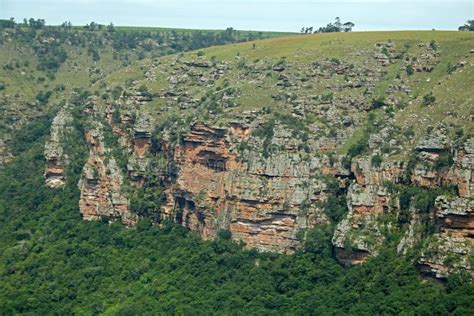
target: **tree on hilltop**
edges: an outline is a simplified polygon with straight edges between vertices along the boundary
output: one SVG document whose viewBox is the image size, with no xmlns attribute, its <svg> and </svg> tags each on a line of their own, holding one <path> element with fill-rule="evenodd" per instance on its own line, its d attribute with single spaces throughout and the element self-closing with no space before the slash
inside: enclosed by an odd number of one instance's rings
<svg viewBox="0 0 474 316">
<path fill-rule="evenodd" d="M 467 21 L 466 22 L 466 23 L 458 28 L 459 31 L 474 31 L 474 20 L 469 20 Z"/>
<path fill-rule="evenodd" d="M 315 31 L 314 32 L 315 33 L 322 33 L 341 32 L 348 32 L 352 31 L 352 30 L 355 25 L 354 23 L 349 21 L 343 23 L 339 17 L 336 17 L 334 23 L 329 23 L 325 26 L 321 27 Z M 313 32 L 313 27 L 303 27 L 300 32 L 303 34 L 309 34 L 313 33 Z"/>
<path fill-rule="evenodd" d="M 345 22 L 343 25 L 343 31 L 346 32 L 351 32 L 353 27 L 356 25 L 352 22 Z"/>
</svg>

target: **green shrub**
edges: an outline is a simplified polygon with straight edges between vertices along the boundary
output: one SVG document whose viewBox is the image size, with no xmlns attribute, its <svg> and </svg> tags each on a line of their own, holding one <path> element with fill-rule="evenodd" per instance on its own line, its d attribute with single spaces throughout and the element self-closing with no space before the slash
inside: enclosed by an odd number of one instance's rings
<svg viewBox="0 0 474 316">
<path fill-rule="evenodd" d="M 311 229 L 306 232 L 304 247 L 305 251 L 313 253 L 320 254 L 330 255 L 332 250 L 332 246 L 331 241 L 333 231 L 330 225 L 326 224 L 327 225 L 323 224 Z"/>
<path fill-rule="evenodd" d="M 444 152 L 439 155 L 434 164 L 434 169 L 439 171 L 440 170 L 450 167 L 454 162 L 454 160 L 452 154 L 448 152 Z"/>
<path fill-rule="evenodd" d="M 359 155 L 365 151 L 367 148 L 368 150 L 368 143 L 365 139 L 360 142 L 352 145 L 348 150 L 348 156 L 353 157 L 355 157 Z"/>
<path fill-rule="evenodd" d="M 45 105 L 48 103 L 50 96 L 51 98 L 52 92 L 53 91 L 49 91 L 43 92 L 45 91 L 41 91 L 36 95 L 36 99 L 41 105 Z"/>
<path fill-rule="evenodd" d="M 327 195 L 326 199 L 321 206 L 324 212 L 328 217 L 332 223 L 336 223 L 340 221 L 345 215 L 348 212 L 346 196 L 341 190 L 337 179 L 333 177 L 324 177 L 324 181 L 326 185 Z"/>
<path fill-rule="evenodd" d="M 374 167 L 379 168 L 381 165 L 383 161 L 383 160 L 382 156 L 381 156 L 377 154 L 377 155 L 372 156 L 371 161 L 371 165 Z"/>
<path fill-rule="evenodd" d="M 436 97 L 430 91 L 430 93 L 423 96 L 423 103 L 421 103 L 425 106 L 428 106 L 434 104 L 436 100 Z"/>
<path fill-rule="evenodd" d="M 231 240 L 232 236 L 232 234 L 230 230 L 226 229 L 220 229 L 217 234 L 220 239 L 227 240 Z"/>
<path fill-rule="evenodd" d="M 380 97 L 376 99 L 371 100 L 373 101 L 372 102 L 371 108 L 374 109 L 380 108 L 384 106 L 385 104 L 385 99 L 384 97 Z"/>
</svg>

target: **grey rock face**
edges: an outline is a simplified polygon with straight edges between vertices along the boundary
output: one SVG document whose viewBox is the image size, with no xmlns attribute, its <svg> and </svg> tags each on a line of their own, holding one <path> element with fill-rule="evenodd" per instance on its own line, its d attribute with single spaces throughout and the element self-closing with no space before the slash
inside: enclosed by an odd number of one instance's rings
<svg viewBox="0 0 474 316">
<path fill-rule="evenodd" d="M 437 125 L 432 131 L 419 141 L 416 147 L 417 150 L 430 152 L 437 151 L 442 151 L 447 149 L 448 138 L 446 135 L 446 128 L 442 125 Z"/>
</svg>

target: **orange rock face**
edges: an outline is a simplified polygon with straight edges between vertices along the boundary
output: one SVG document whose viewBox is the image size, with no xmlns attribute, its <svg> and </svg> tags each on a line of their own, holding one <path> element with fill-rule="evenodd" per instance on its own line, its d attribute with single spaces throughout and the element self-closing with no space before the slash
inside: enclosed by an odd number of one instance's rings
<svg viewBox="0 0 474 316">
<path fill-rule="evenodd" d="M 377 168 L 372 166 L 370 159 L 366 158 L 356 159 L 352 164 L 351 169 L 354 173 L 356 180 L 357 184 L 362 185 L 382 185 L 386 181 L 397 183 L 403 171 L 401 164 L 397 162 L 391 163 L 384 163 L 381 167 Z"/>
<path fill-rule="evenodd" d="M 438 223 L 438 230 L 435 234 L 436 242 L 429 244 L 427 250 L 422 255 L 419 262 L 421 271 L 424 275 L 434 277 L 438 279 L 445 280 L 448 275 L 460 269 L 468 273 L 474 278 L 474 268 L 472 265 L 472 257 L 474 249 L 474 200 L 441 196 L 436 199 L 435 212 Z"/>
<path fill-rule="evenodd" d="M 446 232 L 452 235 L 464 238 L 472 245 L 474 245 L 474 201 L 462 198 L 451 199 L 451 200 L 443 196 L 437 197 L 436 206 L 436 215 L 441 232 Z"/>
<path fill-rule="evenodd" d="M 55 159 L 53 160 L 47 160 L 46 168 L 45 173 L 45 178 L 46 178 L 45 182 L 48 187 L 51 188 L 55 189 L 64 186 L 66 179 L 64 173 L 64 168 L 59 160 Z"/>
<path fill-rule="evenodd" d="M 452 182 L 457 185 L 460 198 L 469 198 L 474 196 L 474 139 L 470 139 L 463 148 L 458 150 L 455 156 L 455 160 L 453 168 L 452 177 Z"/>
<path fill-rule="evenodd" d="M 136 217 L 130 212 L 127 199 L 121 193 L 121 188 L 123 180 L 118 167 L 114 159 L 110 158 L 106 159 L 106 150 L 102 141 L 102 136 L 99 129 L 86 132 L 86 140 L 92 145 L 90 150 L 88 159 L 83 171 L 80 185 L 81 193 L 79 204 L 80 211 L 86 220 L 96 220 L 102 217 L 113 219 L 120 217 L 125 224 L 132 225 L 136 224 Z"/>
<path fill-rule="evenodd" d="M 250 168 L 248 164 L 238 159 L 237 155 L 231 148 L 230 135 L 240 138 L 249 137 L 248 129 L 235 125 L 229 129 L 211 128 L 198 122 L 184 138 L 184 144 L 176 150 L 175 157 L 179 170 L 176 182 L 168 192 L 168 201 L 174 201 L 165 207 L 166 216 L 175 216 L 175 220 L 183 225 L 199 232 L 205 239 L 214 238 L 219 229 L 229 229 L 235 241 L 244 241 L 248 247 L 264 250 L 291 253 L 302 244 L 295 238 L 299 229 L 306 228 L 309 223 L 322 222 L 312 211 L 304 215 L 299 212 L 301 201 L 290 201 L 297 188 L 295 177 L 289 170 L 282 168 L 277 175 L 269 177 L 264 174 L 263 167 Z M 309 201 L 316 200 L 316 196 L 311 196 Z"/>
<path fill-rule="evenodd" d="M 134 153 L 138 154 L 137 155 L 137 156 L 142 157 L 148 152 L 151 144 L 151 139 L 147 138 L 135 138 L 133 141 Z"/>
</svg>

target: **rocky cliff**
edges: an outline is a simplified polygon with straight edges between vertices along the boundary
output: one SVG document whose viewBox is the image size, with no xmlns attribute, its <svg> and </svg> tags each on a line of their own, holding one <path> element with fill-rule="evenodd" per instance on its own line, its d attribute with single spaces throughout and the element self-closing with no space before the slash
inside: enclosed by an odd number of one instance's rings
<svg viewBox="0 0 474 316">
<path fill-rule="evenodd" d="M 297 238 L 298 231 L 328 221 L 316 205 L 321 200 L 325 190 L 325 183 L 313 176 L 321 173 L 323 162 L 319 159 L 302 160 L 296 153 L 286 152 L 276 152 L 270 157 L 263 159 L 257 153 L 250 151 L 244 152 L 247 157 L 244 161 L 238 158 L 237 144 L 249 138 L 251 128 L 232 124 L 229 129 L 209 127 L 201 123 L 196 123 L 191 127 L 191 131 L 185 135 L 183 144 L 175 154 L 175 160 L 178 170 L 176 181 L 170 192 L 167 214 L 177 213 L 175 220 L 192 229 L 198 230 L 206 238 L 214 238 L 219 229 L 228 229 L 236 241 L 244 241 L 248 246 L 262 250 L 285 252 L 292 252 L 302 244 Z M 284 144 L 285 139 L 275 145 Z"/>
<path fill-rule="evenodd" d="M 234 240 L 263 251 L 290 253 L 302 248 L 308 231 L 325 225 L 333 228 L 332 243 L 336 257 L 346 266 L 359 264 L 378 253 L 383 246 L 395 246 L 401 255 L 419 250 L 418 266 L 425 275 L 443 279 L 451 273 L 462 270 L 472 274 L 474 139 L 471 134 L 472 117 L 466 97 L 450 100 L 458 105 L 457 112 L 449 114 L 438 88 L 446 86 L 458 89 L 463 85 L 457 79 L 467 76 L 470 83 L 473 66 L 469 62 L 445 75 L 443 57 L 456 58 L 436 41 L 411 42 L 400 39 L 383 40 L 367 45 L 337 43 L 344 52 L 337 58 L 314 57 L 308 50 L 295 51 L 293 57 L 261 56 L 258 46 L 245 46 L 246 54 L 236 51 L 232 58 L 218 53 L 208 59 L 205 54 L 172 56 L 162 60 L 144 60 L 140 67 L 144 77 L 127 83 L 126 90 L 114 83 L 105 91 L 122 91 L 114 97 L 107 94 L 86 99 L 82 104 L 85 115 L 74 117 L 86 126 L 83 136 L 89 145 L 89 152 L 79 185 L 82 192 L 78 207 L 86 220 L 120 220 L 131 227 L 144 217 L 149 217 L 156 224 L 169 219 L 201 234 L 204 239 L 215 239 L 223 229 L 228 231 Z M 67 159 L 61 150 L 62 138 L 72 119 L 65 108 L 58 113 L 51 130 L 51 141 L 46 144 L 46 184 L 53 189 L 64 185 L 64 170 L 67 166 Z M 319 38 L 316 50 L 322 53 L 328 44 Z M 419 89 L 428 85 L 430 93 Z M 431 76 L 437 76 L 435 85 Z"/>
<path fill-rule="evenodd" d="M 69 112 L 69 108 L 65 107 L 58 112 L 52 123 L 50 140 L 45 145 L 44 155 L 47 162 L 45 173 L 46 185 L 51 188 L 59 188 L 65 185 L 65 172 L 64 168 L 68 161 L 68 157 L 63 152 L 63 145 L 66 141 L 66 138 L 72 127 L 72 121 L 73 119 Z"/>
</svg>

